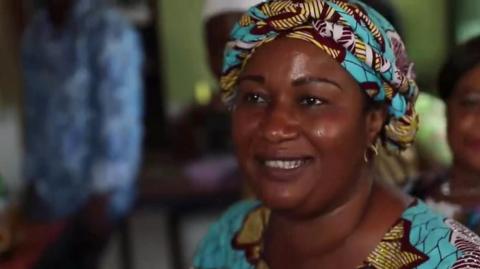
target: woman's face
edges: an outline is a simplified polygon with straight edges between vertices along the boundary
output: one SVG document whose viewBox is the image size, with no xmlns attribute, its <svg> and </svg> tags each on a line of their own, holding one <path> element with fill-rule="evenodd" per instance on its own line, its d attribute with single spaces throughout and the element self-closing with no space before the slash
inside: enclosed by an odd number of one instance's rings
<svg viewBox="0 0 480 269">
<path fill-rule="evenodd" d="M 448 140 L 453 153 L 456 164 L 473 171 L 480 173 L 480 65 L 465 74 L 456 85 L 453 93 L 447 102 L 448 110 L 447 116 L 448 120 Z"/>
<path fill-rule="evenodd" d="M 268 206 L 273 209 L 292 210 L 301 214 L 319 214 L 343 202 L 361 182 L 366 165 L 363 157 L 366 149 L 372 142 L 380 129 L 384 120 L 384 113 L 365 110 L 363 94 L 354 80 L 336 61 L 314 45 L 304 41 L 287 38 L 282 38 L 266 44 L 258 48 L 245 67 L 237 82 L 238 91 L 233 114 L 233 136 L 240 164 L 257 196 Z"/>
</svg>

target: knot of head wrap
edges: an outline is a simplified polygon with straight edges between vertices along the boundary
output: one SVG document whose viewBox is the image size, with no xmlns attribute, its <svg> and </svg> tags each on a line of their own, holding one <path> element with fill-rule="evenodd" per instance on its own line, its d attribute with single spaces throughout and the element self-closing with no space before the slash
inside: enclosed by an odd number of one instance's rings
<svg viewBox="0 0 480 269">
<path fill-rule="evenodd" d="M 279 37 L 297 38 L 314 44 L 336 60 L 345 68 L 359 84 L 361 88 L 373 101 L 388 104 L 388 116 L 381 135 L 382 143 L 391 151 L 403 150 L 413 142 L 418 127 L 418 117 L 414 109 L 414 104 L 419 90 L 414 80 L 413 65 L 408 59 L 404 45 L 399 35 L 391 25 L 373 9 L 358 1 L 345 2 L 336 0 L 268 0 L 249 9 L 235 26 L 231 34 L 231 40 L 227 45 L 224 61 L 223 72 L 220 82 L 224 102 L 231 105 L 235 95 L 235 85 L 239 75 L 256 48 Z"/>
</svg>

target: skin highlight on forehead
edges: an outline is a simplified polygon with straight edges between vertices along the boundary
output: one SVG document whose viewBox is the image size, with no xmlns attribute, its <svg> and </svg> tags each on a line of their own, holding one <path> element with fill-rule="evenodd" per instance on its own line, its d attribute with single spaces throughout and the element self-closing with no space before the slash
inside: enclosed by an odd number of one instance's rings
<svg viewBox="0 0 480 269">
<path fill-rule="evenodd" d="M 247 78 L 257 82 L 275 79 L 266 77 L 260 74 L 254 74 L 250 72 L 244 72 L 249 70 L 248 66 L 253 64 L 257 65 L 262 64 L 261 61 L 265 62 L 266 59 L 258 60 L 255 56 L 260 51 L 268 49 L 274 41 L 276 45 L 280 39 L 280 46 L 289 46 L 284 44 L 292 43 L 297 45 L 287 50 L 279 50 L 272 59 L 268 59 L 271 68 L 277 68 L 282 70 L 283 77 L 280 79 L 284 80 L 289 79 L 289 83 L 295 86 L 299 86 L 312 83 L 321 83 L 330 84 L 335 87 L 340 89 L 349 88 L 355 88 L 360 90 L 359 86 L 352 76 L 337 62 L 320 49 L 309 42 L 292 38 L 283 37 L 267 43 L 259 47 L 248 61 L 245 66 L 242 73 L 237 81 L 237 86 L 242 81 L 246 80 Z M 321 54 L 328 57 L 318 57 L 312 58 L 305 54 L 305 50 L 312 53 Z M 288 52 L 291 56 L 292 61 L 287 65 L 283 62 Z M 316 70 L 323 70 L 325 71 L 319 72 Z M 315 66 L 318 68 L 309 68 Z M 322 68 L 328 66 L 331 68 Z"/>
</svg>

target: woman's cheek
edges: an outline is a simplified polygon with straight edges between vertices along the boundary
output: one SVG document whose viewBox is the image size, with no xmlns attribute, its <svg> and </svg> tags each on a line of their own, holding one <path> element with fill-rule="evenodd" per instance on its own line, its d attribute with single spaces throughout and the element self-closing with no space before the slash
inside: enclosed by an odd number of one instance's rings
<svg viewBox="0 0 480 269">
<path fill-rule="evenodd" d="M 453 107 L 449 116 L 448 123 L 448 135 L 450 146 L 452 150 L 457 151 L 461 149 L 464 133 L 469 130 L 470 124 L 469 116 L 464 114 L 466 113 L 462 113 L 458 107 Z"/>
<path fill-rule="evenodd" d="M 350 122 L 342 115 L 337 113 L 333 113 L 336 111 L 324 111 L 321 113 L 316 113 L 316 115 L 310 115 L 302 120 L 302 124 L 313 141 L 320 140 L 338 140 L 338 138 L 351 131 L 347 123 Z"/>
<path fill-rule="evenodd" d="M 262 117 L 260 113 L 252 113 L 252 110 L 238 110 L 233 112 L 232 123 L 232 132 L 233 140 L 236 150 L 238 156 L 241 162 L 241 158 L 245 156 L 250 149 L 252 142 L 258 134 L 260 130 L 260 125 Z"/>
</svg>

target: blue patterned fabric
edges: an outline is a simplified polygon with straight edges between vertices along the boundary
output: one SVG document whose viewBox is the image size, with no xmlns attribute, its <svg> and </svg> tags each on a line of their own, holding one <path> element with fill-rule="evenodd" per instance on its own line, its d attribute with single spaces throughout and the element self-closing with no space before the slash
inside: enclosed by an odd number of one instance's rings
<svg viewBox="0 0 480 269">
<path fill-rule="evenodd" d="M 138 35 L 120 15 L 97 0 L 75 0 L 72 14 L 62 29 L 57 28 L 52 25 L 45 10 L 39 12 L 24 35 L 22 56 L 25 91 L 26 139 L 24 176 L 28 182 L 32 184 L 39 200 L 34 206 L 38 207 L 37 213 L 46 218 L 57 218 L 70 214 L 82 206 L 91 194 L 108 192 L 112 194 L 111 208 L 113 214 L 122 214 L 132 203 L 134 182 L 140 161 L 142 133 L 142 93 L 141 70 L 142 56 Z"/>
<path fill-rule="evenodd" d="M 479 239 L 457 223 L 433 212 L 425 203 L 418 201 L 404 211 L 399 220 L 406 222 L 410 228 L 407 232 L 410 243 L 417 251 L 426 255 L 427 259 L 417 266 L 404 268 L 433 269 L 465 268 L 468 259 L 478 265 L 479 260 L 469 257 L 479 254 L 480 245 L 478 245 Z M 243 201 L 230 208 L 224 216 L 212 226 L 200 245 L 193 261 L 193 269 L 252 269 L 256 267 L 248 262 L 245 253 L 231 245 L 234 239 L 241 229 L 248 215 L 260 206 L 260 201 Z M 367 267 L 371 268 L 384 269 L 379 267 Z"/>
<path fill-rule="evenodd" d="M 428 256 L 430 258 L 418 267 L 419 269 L 442 268 L 451 268 L 453 264 L 457 261 L 462 254 L 451 242 L 452 228 L 447 226 L 445 223 L 445 218 L 435 213 L 424 203 L 420 202 L 417 206 L 409 208 L 402 216 L 402 218 L 411 222 L 412 224 L 409 239 L 411 244 L 420 251 Z"/>
<path fill-rule="evenodd" d="M 198 269 L 254 269 L 253 265 L 249 264 L 243 251 L 232 249 L 232 240 L 235 235 L 241 228 L 246 215 L 261 204 L 257 201 L 250 200 L 248 201 L 241 202 L 233 206 L 223 215 L 221 219 L 210 227 L 208 233 L 202 241 L 194 258 L 193 263 L 193 268 Z"/>
</svg>

